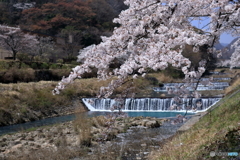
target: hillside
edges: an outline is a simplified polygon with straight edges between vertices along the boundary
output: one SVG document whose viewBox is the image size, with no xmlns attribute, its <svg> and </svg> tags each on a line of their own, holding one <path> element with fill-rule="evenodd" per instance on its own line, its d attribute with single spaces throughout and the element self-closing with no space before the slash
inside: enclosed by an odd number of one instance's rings
<svg viewBox="0 0 240 160">
<path fill-rule="evenodd" d="M 222 55 L 221 59 L 230 59 L 231 56 L 235 49 L 230 47 L 232 46 L 231 45 L 239 39 L 240 38 L 235 38 L 232 42 L 225 47 L 221 49 L 222 51 Z"/>
<path fill-rule="evenodd" d="M 81 46 L 81 47 L 99 43 L 101 41 L 100 36 L 105 35 L 105 36 L 111 34 L 111 32 L 116 25 L 112 22 L 113 18 L 117 17 L 122 10 L 126 9 L 126 5 L 124 5 L 123 0 L 85 0 L 48 0 L 40 1 L 36 0 L 26 1 L 15 0 L 13 1 L 0 1 L 0 24 L 3 24 L 11 26 L 18 26 L 26 32 L 29 32 L 33 34 L 37 34 L 40 36 L 50 36 L 54 39 L 63 41 L 67 41 L 69 35 L 73 36 L 73 42 L 68 42 L 75 46 Z"/>
<path fill-rule="evenodd" d="M 217 50 L 224 48 L 224 47 L 220 42 L 218 43 L 214 46 Z"/>
<path fill-rule="evenodd" d="M 159 151 L 152 153 L 150 159 L 165 160 L 186 160 L 217 159 L 215 160 L 224 159 L 231 159 L 237 157 L 231 157 L 220 155 L 221 153 L 234 152 L 240 153 L 240 116 L 240 84 L 240 79 L 235 81 L 235 88 L 224 98 L 211 109 L 212 110 L 207 111 L 206 115 L 199 120 L 193 127 L 188 130 L 184 132 L 180 132 L 166 142 Z M 213 150 L 216 156 L 210 156 L 211 151 L 213 155 Z"/>
</svg>

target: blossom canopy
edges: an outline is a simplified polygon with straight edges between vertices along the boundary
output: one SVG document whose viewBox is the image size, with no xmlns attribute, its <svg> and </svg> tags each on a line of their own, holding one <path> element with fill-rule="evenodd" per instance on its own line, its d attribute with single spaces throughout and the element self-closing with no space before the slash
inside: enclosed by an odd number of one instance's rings
<svg viewBox="0 0 240 160">
<path fill-rule="evenodd" d="M 114 89 L 122 84 L 127 77 L 131 76 L 135 78 L 140 75 L 144 76 L 148 69 L 159 70 L 164 70 L 170 64 L 175 67 L 181 68 L 186 77 L 193 77 L 200 76 L 205 72 L 207 60 L 200 63 L 196 71 L 191 70 L 191 62 L 188 58 L 184 57 L 182 53 L 186 45 L 192 45 L 194 52 L 198 52 L 200 47 L 206 45 L 208 49 L 208 54 L 212 54 L 217 53 L 214 46 L 219 40 L 221 34 L 226 32 L 235 36 L 240 36 L 240 2 L 237 0 L 206 0 L 202 1 L 196 0 L 125 0 L 125 4 L 130 7 L 120 13 L 119 17 L 112 21 L 120 25 L 114 29 L 112 36 L 108 37 L 102 37 L 102 42 L 97 45 L 92 45 L 81 50 L 77 60 L 82 64 L 74 68 L 69 76 L 63 79 L 53 91 L 56 95 L 68 84 L 77 78 L 81 78 L 81 75 L 86 72 L 91 72 L 91 68 L 98 68 L 98 78 L 105 79 L 112 77 L 117 77 L 118 79 L 111 82 L 108 87 L 102 88 L 100 94 L 106 97 L 112 94 Z M 197 28 L 193 26 L 192 21 L 197 20 L 200 24 L 207 16 L 210 22 L 202 28 Z M 111 71 L 109 67 L 116 59 L 122 62 L 120 66 Z M 236 60 L 240 59 L 239 53 L 235 53 L 231 60 L 236 64 Z"/>
</svg>

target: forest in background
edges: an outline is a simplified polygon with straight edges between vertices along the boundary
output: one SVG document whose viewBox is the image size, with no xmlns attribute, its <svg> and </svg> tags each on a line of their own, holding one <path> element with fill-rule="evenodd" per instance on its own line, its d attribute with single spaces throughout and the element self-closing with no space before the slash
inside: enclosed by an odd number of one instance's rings
<svg viewBox="0 0 240 160">
<path fill-rule="evenodd" d="M 29 33 L 36 34 L 43 37 L 51 37 L 56 43 L 56 48 L 60 49 L 56 52 L 63 55 L 67 53 L 66 52 L 70 53 L 72 57 L 76 57 L 80 49 L 92 44 L 98 44 L 101 40 L 100 36 L 106 36 L 111 35 L 113 28 L 117 25 L 112 22 L 113 18 L 117 17 L 120 12 L 126 8 L 122 0 L 9 0 L 0 0 L 0 24 L 12 26 L 18 26 L 24 31 Z"/>
</svg>

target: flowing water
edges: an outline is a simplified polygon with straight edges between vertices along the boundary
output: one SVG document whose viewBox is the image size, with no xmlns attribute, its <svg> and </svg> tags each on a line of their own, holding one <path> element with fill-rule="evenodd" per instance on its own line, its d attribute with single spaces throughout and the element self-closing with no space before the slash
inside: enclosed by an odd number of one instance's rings
<svg viewBox="0 0 240 160">
<path fill-rule="evenodd" d="M 102 112 L 91 111 L 87 112 L 81 113 L 57 117 L 48 118 L 36 121 L 19 124 L 12 125 L 0 127 L 0 136 L 6 134 L 13 133 L 29 129 L 43 126 L 56 124 L 74 120 L 77 116 L 81 115 L 89 117 L 93 117 L 101 115 L 107 115 L 112 113 L 110 112 Z M 185 114 L 185 112 L 126 112 L 126 114 L 130 117 L 134 117 L 141 116 L 148 117 L 167 118 L 176 117 L 176 115 L 181 114 Z M 188 115 L 192 115 L 195 113 L 188 113 Z"/>
<path fill-rule="evenodd" d="M 229 87 L 229 83 L 227 82 L 213 82 L 209 85 L 206 85 L 198 84 L 197 91 L 215 90 L 223 90 L 227 87 Z M 153 90 L 156 92 L 167 92 L 168 89 L 172 89 L 176 87 L 177 86 L 182 86 L 185 84 L 183 83 L 165 83 L 164 82 L 163 87 L 153 87 Z M 188 88 L 186 89 L 193 90 L 191 89 L 195 87 L 187 87 Z M 196 84 L 196 83 L 194 84 L 193 82 L 193 86 L 197 85 Z"/>
<path fill-rule="evenodd" d="M 180 104 L 177 105 L 175 101 L 171 98 L 138 98 L 140 99 L 127 98 L 126 100 L 125 98 L 124 106 L 120 108 L 124 111 L 182 111 L 186 110 L 186 106 L 190 107 L 190 111 L 196 110 L 201 111 L 206 110 L 211 106 L 220 100 L 222 98 L 201 98 L 195 99 L 197 98 L 190 99 L 192 98 L 182 99 L 180 103 Z M 84 98 L 83 101 L 90 111 L 110 111 L 112 107 L 118 106 L 118 102 L 113 99 L 108 99 L 88 98 Z"/>
</svg>

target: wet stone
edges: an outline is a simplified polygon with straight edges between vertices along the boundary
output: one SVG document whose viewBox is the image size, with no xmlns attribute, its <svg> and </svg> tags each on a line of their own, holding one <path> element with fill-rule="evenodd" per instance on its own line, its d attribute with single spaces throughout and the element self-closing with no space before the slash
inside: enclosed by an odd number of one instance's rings
<svg viewBox="0 0 240 160">
<path fill-rule="evenodd" d="M 146 147 L 148 145 L 145 143 L 140 145 L 142 146 L 140 147 Z"/>
<path fill-rule="evenodd" d="M 7 141 L 7 138 L 3 137 L 5 138 L 1 138 L 3 139 L 0 141 L 5 142 Z"/>
</svg>

